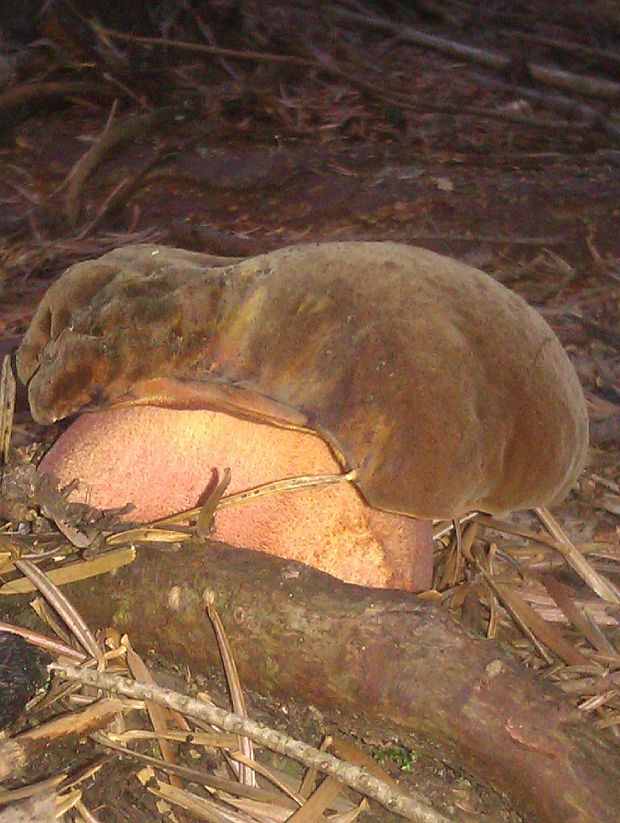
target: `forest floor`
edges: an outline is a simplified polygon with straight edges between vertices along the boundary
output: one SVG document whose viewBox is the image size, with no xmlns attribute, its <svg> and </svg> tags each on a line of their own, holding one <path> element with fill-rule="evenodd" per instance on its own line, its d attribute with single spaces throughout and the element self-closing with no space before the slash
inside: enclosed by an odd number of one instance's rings
<svg viewBox="0 0 620 823">
<path fill-rule="evenodd" d="M 419 245 L 479 267 L 522 295 L 544 315 L 566 348 L 584 385 L 594 433 L 589 463 L 576 491 L 553 511 L 574 543 L 589 548 L 592 565 L 620 584 L 620 97 L 589 97 L 542 86 L 533 79 L 527 61 L 620 84 L 620 14 L 615 3 L 590 4 L 590 17 L 571 15 L 571 4 L 537 3 L 534 18 L 525 3 L 502 4 L 446 3 L 343 3 L 337 8 L 367 18 L 354 20 L 321 4 L 262 5 L 215 3 L 207 13 L 181 3 L 168 19 L 136 9 L 124 24 L 100 12 L 107 29 L 94 23 L 100 3 L 84 16 L 80 4 L 57 4 L 20 26 L 15 18 L 0 20 L 4 38 L 4 90 L 0 92 L 0 334 L 4 351 L 10 350 L 24 332 L 44 291 L 66 266 L 129 242 L 157 242 L 215 254 L 248 255 L 295 243 L 318 240 L 390 240 Z M 521 819 L 499 796 L 469 781 L 467 776 L 422 756 L 410 759 L 405 773 L 398 741 L 370 741 L 405 787 L 408 780 L 442 809 L 468 821 L 517 821 Z M 110 760 L 83 796 L 101 821 L 170 820 L 135 779 L 131 760 Z M 252 696 L 249 704 L 259 717 L 300 736 L 319 733 L 326 721 L 313 709 Z M 404 27 L 510 57 L 510 66 L 498 73 L 461 57 L 407 42 Z M 620 612 L 589 601 L 617 659 L 609 671 L 620 671 Z M 15 446 L 45 436 L 29 419 L 21 398 L 16 417 Z M 538 594 L 547 618 L 572 632 L 553 602 Z M 620 712 L 617 694 L 591 708 L 593 716 Z M 372 24 L 378 17 L 400 28 L 391 34 Z M 570 116 L 557 107 L 560 94 L 574 105 Z M 573 632 L 570 640 L 582 647 L 587 641 Z M 194 52 L 177 41 L 205 47 Z"/>
</svg>

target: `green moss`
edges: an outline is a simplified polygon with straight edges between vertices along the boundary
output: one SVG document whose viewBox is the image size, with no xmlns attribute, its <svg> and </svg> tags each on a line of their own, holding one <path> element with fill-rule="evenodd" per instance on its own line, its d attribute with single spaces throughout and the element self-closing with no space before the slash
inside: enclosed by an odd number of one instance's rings
<svg viewBox="0 0 620 823">
<path fill-rule="evenodd" d="M 381 765 L 388 763 L 392 763 L 398 767 L 402 772 L 411 772 L 414 764 L 418 758 L 418 754 L 412 750 L 400 745 L 391 744 L 389 745 L 376 747 L 373 753 L 373 758 Z"/>
</svg>

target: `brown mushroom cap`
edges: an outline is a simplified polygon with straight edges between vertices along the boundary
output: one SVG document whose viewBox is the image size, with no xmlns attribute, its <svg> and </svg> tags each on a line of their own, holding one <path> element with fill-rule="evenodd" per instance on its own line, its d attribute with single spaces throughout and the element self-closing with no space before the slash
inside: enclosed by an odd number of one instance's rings
<svg viewBox="0 0 620 823">
<path fill-rule="evenodd" d="M 474 509 L 496 513 L 552 503 L 566 494 L 584 465 L 588 438 L 587 410 L 579 381 L 555 334 L 535 310 L 483 272 L 423 249 L 391 243 L 344 242 L 292 246 L 242 261 L 230 261 L 158 246 L 129 246 L 70 269 L 47 293 L 16 356 L 20 378 L 27 383 L 34 418 L 46 423 L 77 411 L 127 403 L 213 408 L 245 417 L 317 431 L 330 445 L 346 469 L 357 468 L 359 489 L 371 507 L 424 518 L 452 517 Z"/>
</svg>

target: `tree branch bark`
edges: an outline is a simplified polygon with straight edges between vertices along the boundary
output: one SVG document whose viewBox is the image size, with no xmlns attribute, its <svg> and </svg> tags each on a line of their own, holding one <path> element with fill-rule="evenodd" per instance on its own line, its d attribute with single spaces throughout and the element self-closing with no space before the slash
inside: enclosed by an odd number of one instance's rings
<svg viewBox="0 0 620 823">
<path fill-rule="evenodd" d="M 491 69 L 504 72 L 511 68 L 511 58 L 498 52 L 493 52 L 420 31 L 376 17 L 358 14 L 339 7 L 330 7 L 330 11 L 336 16 L 396 35 L 404 41 L 435 50 L 453 57 L 477 63 Z M 620 101 L 620 84 L 612 81 L 587 75 L 579 75 L 556 68 L 528 62 L 527 69 L 533 80 L 547 86 L 563 91 L 615 102 Z"/>
<path fill-rule="evenodd" d="M 366 715 L 376 719 L 407 741 L 465 769 L 479 781 L 507 794 L 516 806 L 540 823 L 612 823 L 617 820 L 617 788 L 620 777 L 620 756 L 607 737 L 579 719 L 578 712 L 568 707 L 560 691 L 524 669 L 495 643 L 469 634 L 443 610 L 412 595 L 392 590 L 373 590 L 345 584 L 313 569 L 265 555 L 215 543 L 173 554 L 140 549 L 135 563 L 120 570 L 112 583 L 108 575 L 69 585 L 68 594 L 86 619 L 98 626 L 114 625 L 129 634 L 136 649 L 152 649 L 195 671 L 220 664 L 218 650 L 202 606 L 204 590 L 213 591 L 239 667 L 242 683 L 261 692 L 296 697 L 329 710 Z"/>
</svg>

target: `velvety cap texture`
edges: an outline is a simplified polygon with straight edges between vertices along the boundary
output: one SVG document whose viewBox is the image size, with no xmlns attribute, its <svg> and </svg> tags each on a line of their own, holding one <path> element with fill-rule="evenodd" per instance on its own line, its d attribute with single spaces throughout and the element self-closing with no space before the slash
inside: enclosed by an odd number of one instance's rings
<svg viewBox="0 0 620 823">
<path fill-rule="evenodd" d="M 316 430 L 330 445 L 345 468 L 357 468 L 359 488 L 370 506 L 423 518 L 456 516 L 472 509 L 495 513 L 554 503 L 568 492 L 585 463 L 588 435 L 586 405 L 578 378 L 554 332 L 534 309 L 483 272 L 426 250 L 393 243 L 341 242 L 293 246 L 244 260 L 229 261 L 158 246 L 129 246 L 71 268 L 46 294 L 17 355 L 19 376 L 27 385 L 34 418 L 46 423 L 83 409 L 97 409 L 124 402 L 219 409 L 236 415 Z"/>
</svg>

